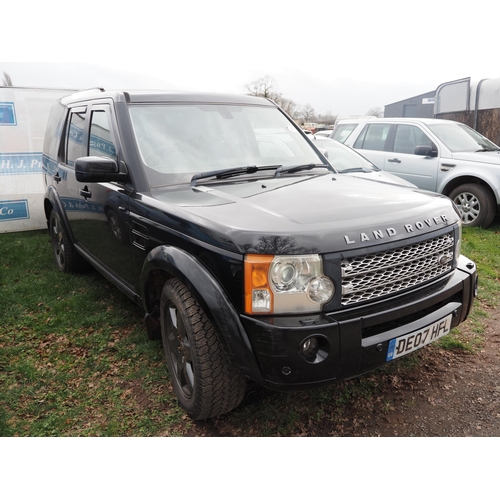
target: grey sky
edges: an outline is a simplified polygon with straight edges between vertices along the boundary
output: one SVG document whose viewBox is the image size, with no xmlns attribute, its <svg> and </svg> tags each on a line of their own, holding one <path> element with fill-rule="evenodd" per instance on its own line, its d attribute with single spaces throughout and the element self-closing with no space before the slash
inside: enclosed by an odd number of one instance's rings
<svg viewBox="0 0 500 500">
<path fill-rule="evenodd" d="M 66 12 L 67 1 L 49 0 L 30 8 L 29 16 L 25 16 L 25 6 L 2 6 L 2 13 L 21 22 L 3 23 L 2 38 L 14 43 L 2 45 L 0 58 L 18 61 L 56 59 L 81 59 L 80 63 L 53 62 L 49 65 L 14 66 L 7 62 L 0 63 L 0 74 L 7 70 L 16 85 L 83 88 L 91 86 L 145 88 L 167 88 L 245 93 L 245 84 L 268 74 L 274 78 L 281 93 L 299 105 L 311 104 L 317 113 L 364 114 L 370 107 L 378 107 L 433 90 L 442 82 L 470 76 L 474 79 L 497 77 L 499 72 L 486 51 L 496 46 L 496 18 L 500 11 L 500 4 L 489 5 L 487 15 L 476 16 L 469 4 L 422 0 L 414 7 L 398 0 L 343 2 L 333 0 L 302 4 L 277 0 L 242 2 L 222 0 L 162 3 L 144 0 L 132 9 L 120 4 L 88 0 L 79 11 Z"/>
</svg>

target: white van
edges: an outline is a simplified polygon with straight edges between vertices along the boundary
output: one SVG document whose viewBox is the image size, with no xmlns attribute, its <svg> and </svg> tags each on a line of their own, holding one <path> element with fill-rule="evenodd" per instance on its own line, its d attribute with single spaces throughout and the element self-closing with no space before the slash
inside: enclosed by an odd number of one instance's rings
<svg viewBox="0 0 500 500">
<path fill-rule="evenodd" d="M 0 233 L 20 231 L 46 228 L 46 220 L 43 208 L 45 186 L 43 182 L 42 167 L 42 151 L 46 125 L 51 107 L 62 96 L 74 93 L 70 90 L 9 87 L 0 87 Z"/>
</svg>

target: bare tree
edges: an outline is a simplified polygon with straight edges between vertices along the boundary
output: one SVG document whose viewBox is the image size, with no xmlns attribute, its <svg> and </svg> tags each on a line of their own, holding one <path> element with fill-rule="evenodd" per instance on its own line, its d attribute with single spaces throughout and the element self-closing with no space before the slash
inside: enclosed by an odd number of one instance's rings
<svg viewBox="0 0 500 500">
<path fill-rule="evenodd" d="M 317 119 L 319 123 L 328 124 L 334 124 L 337 118 L 337 115 L 331 114 L 333 113 L 329 110 L 325 115 L 318 115 Z"/>
<path fill-rule="evenodd" d="M 250 95 L 261 97 L 270 98 L 277 95 L 276 87 L 276 83 L 273 77 L 267 75 L 254 81 L 249 84 L 245 85 L 245 87 L 248 91 Z"/>
<path fill-rule="evenodd" d="M 4 76 L 2 80 L 2 86 L 7 87 L 12 87 L 13 85 L 11 78 L 4 70 L 3 74 Z"/>
<path fill-rule="evenodd" d="M 285 98 L 280 94 L 278 94 L 272 97 L 272 98 L 276 104 L 286 112 L 289 116 L 293 118 L 295 113 L 296 113 L 296 106 L 295 102 L 289 99 Z"/>
<path fill-rule="evenodd" d="M 315 111 L 313 107 L 308 103 L 301 108 L 300 115 L 301 117 L 304 122 L 311 122 L 315 120 Z"/>
<path fill-rule="evenodd" d="M 383 112 L 381 108 L 379 107 L 372 107 L 374 108 L 370 108 L 366 113 L 367 116 L 373 116 L 379 118 L 383 117 Z"/>
<path fill-rule="evenodd" d="M 267 98 L 272 100 L 280 107 L 292 118 L 296 113 L 296 105 L 294 101 L 284 98 L 282 94 L 278 92 L 275 79 L 269 75 L 267 75 L 254 81 L 249 84 L 245 85 L 245 87 L 250 95 L 254 96 Z"/>
</svg>

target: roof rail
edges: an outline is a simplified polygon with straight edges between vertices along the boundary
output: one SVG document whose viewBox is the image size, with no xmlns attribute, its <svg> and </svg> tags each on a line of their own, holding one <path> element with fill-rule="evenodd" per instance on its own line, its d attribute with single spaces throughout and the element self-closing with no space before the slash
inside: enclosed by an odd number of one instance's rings
<svg viewBox="0 0 500 500">
<path fill-rule="evenodd" d="M 80 93 L 91 92 L 96 91 L 96 90 L 101 92 L 105 92 L 105 89 L 102 87 L 93 87 L 91 88 L 79 90 L 75 93 L 82 94 Z"/>
</svg>

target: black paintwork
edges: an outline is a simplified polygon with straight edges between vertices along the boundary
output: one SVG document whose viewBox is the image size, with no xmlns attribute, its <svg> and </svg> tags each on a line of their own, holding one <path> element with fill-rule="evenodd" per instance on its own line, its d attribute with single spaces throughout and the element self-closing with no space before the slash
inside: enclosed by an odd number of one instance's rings
<svg viewBox="0 0 500 500">
<path fill-rule="evenodd" d="M 64 99 L 56 105 L 49 120 L 43 159 L 47 189 L 45 208 L 48 219 L 51 209 L 59 212 L 67 233 L 80 253 L 120 289 L 145 309 L 150 337 L 157 333 L 158 303 L 162 285 L 171 276 L 177 276 L 193 291 L 217 326 L 226 351 L 243 373 L 253 380 L 273 388 L 303 387 L 352 376 L 384 363 L 388 341 L 395 336 L 410 332 L 418 324 L 429 324 L 449 309 L 454 312 L 454 326 L 465 319 L 472 304 L 476 276 L 474 264 L 462 257 L 452 273 L 437 283 L 419 287 L 409 293 L 344 311 L 332 302 L 322 314 L 278 317 L 251 317 L 243 314 L 243 260 L 246 253 L 273 254 L 336 254 L 371 251 L 374 246 L 394 245 L 457 225 L 459 218 L 449 199 L 434 194 L 338 174 L 332 169 L 308 169 L 295 172 L 250 169 L 241 175 L 202 177 L 151 189 L 148 184 L 128 113 L 130 103 L 237 103 L 247 106 L 275 106 L 265 99 L 237 96 L 202 94 L 111 92 L 85 92 Z M 104 106 L 109 112 L 117 153 L 116 161 L 99 162 L 96 158 L 76 160 L 76 170 L 62 160 L 60 138 L 64 137 L 69 109 L 76 106 L 88 113 L 93 107 Z M 310 363 L 298 354 L 299 345 L 310 335 L 317 335 L 324 340 L 328 355 L 322 363 Z M 86 157 L 89 132 L 81 131 L 81 156 Z M 308 143 L 322 161 L 327 162 L 313 144 Z"/>
</svg>

